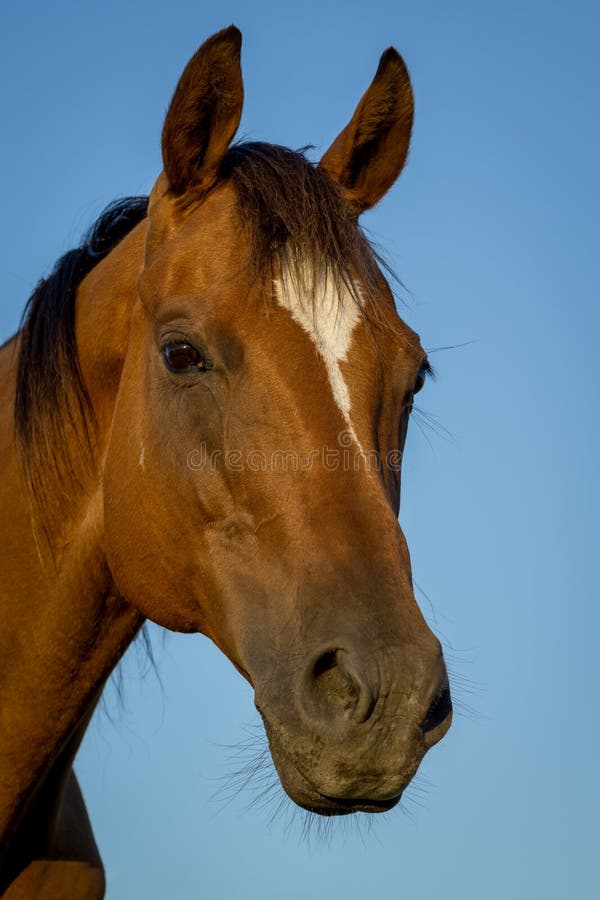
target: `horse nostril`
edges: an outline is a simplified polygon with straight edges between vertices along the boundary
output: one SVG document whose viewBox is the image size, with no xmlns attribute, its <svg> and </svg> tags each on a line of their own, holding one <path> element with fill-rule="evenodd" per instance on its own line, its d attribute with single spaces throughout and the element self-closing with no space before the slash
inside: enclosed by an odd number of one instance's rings
<svg viewBox="0 0 600 900">
<path fill-rule="evenodd" d="M 452 709 L 451 697 L 448 683 L 446 679 L 441 690 L 435 697 L 421 726 L 423 734 L 427 734 L 441 724 L 447 717 Z"/>
<path fill-rule="evenodd" d="M 337 650 L 328 650 L 318 657 L 313 666 L 313 673 L 316 679 L 318 678 L 331 669 L 336 665 Z"/>
<path fill-rule="evenodd" d="M 332 716 L 340 715 L 351 718 L 359 722 L 365 721 L 370 715 L 375 704 L 375 699 L 366 678 L 353 654 L 343 649 L 337 648 L 322 651 L 314 661 L 310 670 L 310 677 L 306 687 L 305 701 L 319 720 L 331 722 Z"/>
<path fill-rule="evenodd" d="M 359 698 L 360 689 L 355 680 L 341 665 L 341 653 L 337 650 L 328 650 L 318 657 L 313 667 L 313 673 L 315 680 L 315 686 L 321 698 L 328 707 L 335 707 L 343 712 L 351 712 L 355 707 Z"/>
</svg>

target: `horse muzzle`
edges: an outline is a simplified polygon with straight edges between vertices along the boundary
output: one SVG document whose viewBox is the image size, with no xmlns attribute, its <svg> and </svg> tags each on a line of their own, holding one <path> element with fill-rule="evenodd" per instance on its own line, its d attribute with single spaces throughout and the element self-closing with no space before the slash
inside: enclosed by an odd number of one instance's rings
<svg viewBox="0 0 600 900">
<path fill-rule="evenodd" d="M 418 647 L 389 646 L 367 647 L 343 638 L 319 646 L 305 660 L 299 671 L 270 677 L 263 687 L 256 685 L 256 704 L 263 718 L 274 763 L 285 791 L 300 806 L 323 815 L 341 815 L 357 811 L 382 812 L 393 807 L 414 775 L 426 751 L 444 736 L 450 726 L 452 710 L 448 680 L 439 642 L 432 636 Z M 282 694 L 274 688 L 287 682 L 290 686 L 287 703 L 282 703 Z"/>
</svg>

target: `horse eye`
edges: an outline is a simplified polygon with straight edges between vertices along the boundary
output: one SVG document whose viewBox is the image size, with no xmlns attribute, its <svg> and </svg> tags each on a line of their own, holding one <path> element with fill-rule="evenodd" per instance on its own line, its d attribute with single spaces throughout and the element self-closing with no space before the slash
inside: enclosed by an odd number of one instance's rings
<svg viewBox="0 0 600 900">
<path fill-rule="evenodd" d="M 418 393 L 423 387 L 425 383 L 425 376 L 420 373 L 417 378 L 415 386 L 413 391 L 413 395 Z"/>
<path fill-rule="evenodd" d="M 189 371 L 191 369 L 195 369 L 199 371 L 206 371 L 209 367 L 207 363 L 193 346 L 186 341 L 168 343 L 162 350 L 163 358 L 168 369 L 175 372 Z"/>
</svg>

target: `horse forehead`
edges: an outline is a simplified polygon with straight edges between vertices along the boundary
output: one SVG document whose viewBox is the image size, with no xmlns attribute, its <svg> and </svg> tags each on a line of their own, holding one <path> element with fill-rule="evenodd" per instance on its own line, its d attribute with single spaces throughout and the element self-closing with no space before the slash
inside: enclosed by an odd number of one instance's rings
<svg viewBox="0 0 600 900">
<path fill-rule="evenodd" d="M 308 270 L 304 278 L 295 276 L 290 271 L 284 271 L 275 280 L 274 284 L 276 300 L 302 328 L 326 363 L 337 364 L 348 361 L 352 355 L 350 351 L 360 325 L 369 314 L 365 312 L 365 303 L 359 283 L 351 292 L 341 279 L 316 277 Z M 419 336 L 397 314 L 393 301 L 382 300 L 378 316 L 386 322 L 383 329 L 374 328 L 372 335 L 379 334 L 378 349 L 383 352 L 391 347 L 393 355 L 400 354 L 408 357 L 410 364 L 419 364 L 424 356 Z"/>
<path fill-rule="evenodd" d="M 340 279 L 315 277 L 314 273 L 301 271 L 294 273 L 284 270 L 274 282 L 274 292 L 278 304 L 284 308 L 309 337 L 326 368 L 330 389 L 348 433 L 359 449 L 363 449 L 358 432 L 350 385 L 347 378 L 350 370 L 341 364 L 355 360 L 360 353 L 359 347 L 353 342 L 365 315 L 363 309 L 364 304 L 359 285 L 352 293 Z M 398 350 L 403 349 L 411 357 L 420 358 L 423 354 L 418 336 L 401 321 L 394 309 L 394 314 L 387 317 L 392 328 L 387 329 L 388 341 L 392 332 L 397 341 L 392 340 Z"/>
<path fill-rule="evenodd" d="M 347 359 L 354 331 L 362 315 L 360 304 L 360 293 L 355 298 L 344 285 L 336 284 L 333 278 L 315 276 L 307 266 L 305 271 L 294 274 L 285 269 L 275 281 L 275 295 L 278 302 L 306 332 L 325 361 L 340 362 Z"/>
</svg>

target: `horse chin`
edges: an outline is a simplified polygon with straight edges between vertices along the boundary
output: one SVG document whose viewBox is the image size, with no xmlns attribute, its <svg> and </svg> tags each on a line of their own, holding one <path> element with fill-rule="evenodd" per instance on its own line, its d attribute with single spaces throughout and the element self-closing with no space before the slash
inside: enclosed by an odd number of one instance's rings
<svg viewBox="0 0 600 900">
<path fill-rule="evenodd" d="M 270 738 L 271 755 L 279 776 L 281 784 L 286 793 L 294 803 L 309 812 L 327 817 L 348 815 L 356 812 L 373 813 L 385 812 L 396 806 L 402 796 L 402 791 L 395 796 L 381 800 L 364 797 L 336 797 L 319 791 L 298 769 L 294 764 L 277 746 L 274 741 Z"/>
</svg>

